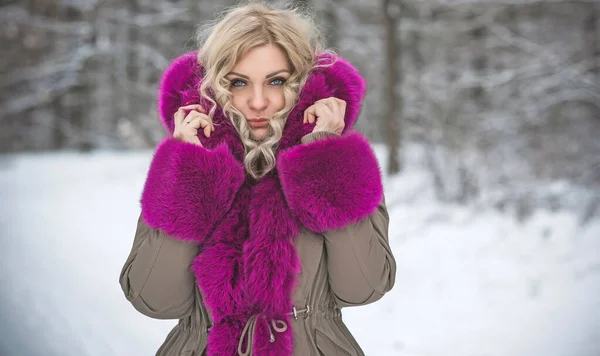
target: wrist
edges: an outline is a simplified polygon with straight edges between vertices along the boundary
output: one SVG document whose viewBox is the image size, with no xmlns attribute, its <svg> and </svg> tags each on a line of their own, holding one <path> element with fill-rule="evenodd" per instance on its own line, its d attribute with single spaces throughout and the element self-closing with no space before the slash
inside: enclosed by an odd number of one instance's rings
<svg viewBox="0 0 600 356">
<path fill-rule="evenodd" d="M 331 131 L 328 131 L 322 130 L 320 131 L 314 131 L 306 135 L 301 138 L 301 143 L 304 144 L 320 140 L 329 137 L 340 137 L 341 135 L 335 132 Z"/>
</svg>

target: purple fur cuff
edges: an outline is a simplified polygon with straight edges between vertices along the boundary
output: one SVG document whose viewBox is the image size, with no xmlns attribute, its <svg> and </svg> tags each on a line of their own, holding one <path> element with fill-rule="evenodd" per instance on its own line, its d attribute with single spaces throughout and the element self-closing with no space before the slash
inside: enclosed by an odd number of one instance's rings
<svg viewBox="0 0 600 356">
<path fill-rule="evenodd" d="M 326 230 L 343 228 L 368 216 L 376 210 L 383 197 L 383 187 L 381 173 L 377 159 L 367 139 L 356 131 L 340 137 L 328 137 L 311 143 L 298 145 L 282 153 L 278 159 L 278 167 L 282 188 L 289 206 L 305 227 L 317 232 L 322 232 Z"/>
<path fill-rule="evenodd" d="M 151 163 L 140 201 L 143 219 L 150 227 L 161 230 L 173 237 L 188 241 L 201 242 L 224 215 L 230 206 L 235 195 L 245 178 L 245 173 L 242 164 L 236 161 L 225 144 L 221 144 L 210 150 L 198 145 L 180 141 L 172 137 L 167 137 L 158 145 Z"/>
</svg>

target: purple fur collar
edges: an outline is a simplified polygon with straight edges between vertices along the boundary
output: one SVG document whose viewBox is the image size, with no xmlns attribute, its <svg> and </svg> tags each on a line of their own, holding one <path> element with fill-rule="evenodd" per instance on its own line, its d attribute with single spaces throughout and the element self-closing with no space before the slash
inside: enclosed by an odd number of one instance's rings
<svg viewBox="0 0 600 356">
<path fill-rule="evenodd" d="M 242 351 L 252 342 L 254 355 L 281 356 L 293 355 L 293 335 L 289 313 L 292 309 L 292 298 L 302 267 L 293 243 L 301 226 L 320 232 L 343 227 L 366 217 L 375 211 L 383 196 L 383 188 L 378 163 L 366 139 L 357 132 L 350 132 L 358 116 L 365 89 L 365 81 L 351 64 L 339 57 L 331 67 L 315 69 L 300 94 L 299 102 L 290 113 L 277 154 L 277 167 L 257 183 L 247 177 L 242 164 L 243 147 L 233 126 L 218 107 L 213 119 L 216 129 L 210 138 L 199 135 L 204 147 L 178 141 L 169 136 L 158 145 L 151 164 L 141 198 L 142 216 L 149 226 L 162 230 L 174 238 L 197 242 L 201 248 L 191 267 L 214 323 L 208 335 L 208 355 L 231 356 L 238 354 L 238 341 L 242 339 Z M 161 81 L 159 96 L 159 112 L 163 124 L 170 135 L 174 128 L 173 115 L 179 106 L 198 102 L 208 108 L 208 102 L 200 99 L 197 91 L 203 72 L 196 62 L 196 52 L 190 52 L 174 60 L 166 70 Z M 314 101 L 334 95 L 347 102 L 345 131 L 342 137 L 325 139 L 308 144 L 300 144 L 301 137 L 311 132 L 314 125 L 302 124 L 302 114 Z M 255 331 L 254 339 L 241 333 L 248 321 Z M 287 331 L 278 330 L 270 323 L 274 320 L 286 321 Z"/>
</svg>

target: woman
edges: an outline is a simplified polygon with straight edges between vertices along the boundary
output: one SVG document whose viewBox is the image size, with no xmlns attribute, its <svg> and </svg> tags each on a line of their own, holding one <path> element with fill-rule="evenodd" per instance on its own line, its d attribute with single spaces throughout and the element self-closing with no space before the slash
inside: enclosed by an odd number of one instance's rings
<svg viewBox="0 0 600 356">
<path fill-rule="evenodd" d="M 388 244 L 388 218 L 378 162 L 366 138 L 351 129 L 358 116 L 365 89 L 364 79 L 347 61 L 321 49 L 314 24 L 295 10 L 278 10 L 256 3 L 232 8 L 210 31 L 199 50 L 177 58 L 166 70 L 160 83 L 159 114 L 170 135 L 159 144 L 152 159 L 141 198 L 141 211 L 133 246 L 119 279 L 126 297 L 142 314 L 161 319 L 180 319 L 156 355 L 360 355 L 364 353 L 342 321 L 340 308 L 367 304 L 379 300 L 394 284 L 395 262 Z"/>
</svg>

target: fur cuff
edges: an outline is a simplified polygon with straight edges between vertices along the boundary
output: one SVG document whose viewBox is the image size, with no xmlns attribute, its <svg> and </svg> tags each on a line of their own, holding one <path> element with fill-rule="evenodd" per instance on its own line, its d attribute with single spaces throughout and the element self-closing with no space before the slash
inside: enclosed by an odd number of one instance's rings
<svg viewBox="0 0 600 356">
<path fill-rule="evenodd" d="M 368 216 L 376 210 L 383 197 L 383 187 L 381 173 L 377 159 L 367 139 L 356 131 L 340 137 L 330 137 L 306 144 L 296 146 L 282 153 L 278 159 L 278 167 L 282 188 L 289 206 L 304 226 L 316 232 L 343 228 Z"/>
<path fill-rule="evenodd" d="M 211 150 L 195 144 L 180 141 L 172 137 L 168 137 L 158 145 L 150 166 L 141 198 L 142 217 L 150 227 L 161 230 L 172 237 L 200 243 L 208 234 L 229 208 L 237 191 L 244 181 L 245 173 L 242 164 L 236 161 L 225 144 L 221 144 Z"/>
</svg>

